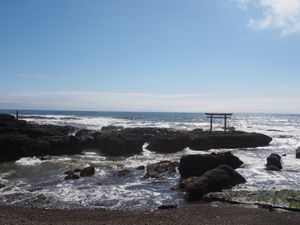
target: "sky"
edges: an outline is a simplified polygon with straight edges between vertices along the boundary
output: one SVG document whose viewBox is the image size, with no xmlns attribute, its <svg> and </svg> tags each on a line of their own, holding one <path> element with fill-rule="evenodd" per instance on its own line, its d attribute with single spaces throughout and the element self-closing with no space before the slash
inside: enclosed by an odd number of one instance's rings
<svg viewBox="0 0 300 225">
<path fill-rule="evenodd" d="M 201 112 L 207 111 L 228 112 L 261 112 L 300 113 L 300 0 L 69 0 L 0 0 L 0 109 L 47 109 L 70 110 Z"/>
</svg>

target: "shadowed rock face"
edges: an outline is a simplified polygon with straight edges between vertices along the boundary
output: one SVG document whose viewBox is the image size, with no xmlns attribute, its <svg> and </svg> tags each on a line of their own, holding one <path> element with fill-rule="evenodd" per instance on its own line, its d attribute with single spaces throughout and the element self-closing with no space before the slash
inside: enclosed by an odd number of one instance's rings
<svg viewBox="0 0 300 225">
<path fill-rule="evenodd" d="M 209 170 L 214 169 L 219 166 L 222 165 L 227 165 L 234 169 L 239 168 L 243 163 L 239 158 L 235 156 L 230 152 L 225 152 L 227 153 L 222 153 L 216 154 L 214 153 L 206 155 L 188 155 L 182 156 L 180 162 L 179 167 L 179 171 L 182 177 L 183 178 L 187 178 L 193 176 L 200 176 L 202 175 Z"/>
<path fill-rule="evenodd" d="M 275 153 L 271 154 L 267 159 L 267 162 L 266 167 L 268 170 L 279 171 L 282 169 L 281 160 L 281 156 L 277 154 L 273 154 Z"/>
<path fill-rule="evenodd" d="M 228 189 L 236 185 L 241 183 L 245 183 L 246 181 L 241 175 L 230 167 L 226 165 L 222 165 L 214 169 L 208 171 L 199 177 L 190 177 L 187 179 L 183 181 L 184 188 L 191 198 L 198 198 L 210 192 L 221 191 L 224 189 Z"/>
<path fill-rule="evenodd" d="M 223 148 L 246 148 L 263 146 L 267 146 L 272 140 L 272 138 L 263 134 L 257 133 L 250 133 L 237 131 L 235 132 L 226 133 L 220 132 L 215 132 L 211 133 L 203 132 L 203 134 L 193 135 L 190 140 L 189 147 L 194 150 L 206 150 Z"/>
<path fill-rule="evenodd" d="M 73 154 L 81 153 L 80 142 L 77 137 L 67 135 L 76 129 L 66 126 L 40 125 L 27 123 L 27 121 L 17 120 L 12 116 L 3 114 L 5 115 L 0 115 L 0 162 L 16 160 L 22 157 L 33 156 L 54 155 Z"/>
<path fill-rule="evenodd" d="M 296 158 L 299 158 L 300 160 L 300 148 L 299 146 L 296 150 Z"/>
</svg>

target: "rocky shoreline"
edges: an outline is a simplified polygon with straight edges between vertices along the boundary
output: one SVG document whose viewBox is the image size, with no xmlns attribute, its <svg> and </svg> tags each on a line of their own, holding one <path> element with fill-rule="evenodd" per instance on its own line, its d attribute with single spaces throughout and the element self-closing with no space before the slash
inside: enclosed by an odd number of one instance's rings
<svg viewBox="0 0 300 225">
<path fill-rule="evenodd" d="M 130 156 L 142 153 L 143 149 L 162 154 L 168 153 L 175 153 L 187 148 L 198 151 L 205 151 L 213 149 L 253 148 L 268 145 L 272 141 L 271 137 L 258 133 L 249 133 L 240 131 L 220 132 L 209 133 L 200 129 L 189 131 L 160 128 L 127 128 L 112 126 L 103 127 L 101 131 L 96 131 L 66 126 L 40 125 L 16 119 L 12 116 L 1 114 L 0 119 L 0 162 L 14 161 L 24 157 L 38 157 L 42 160 L 47 160 L 53 156 L 81 154 L 85 150 L 92 150 L 97 152 L 101 155 L 113 156 Z M 189 200 L 196 200 L 203 199 L 207 201 L 224 201 L 231 202 L 230 197 L 222 198 L 221 190 L 230 189 L 234 186 L 246 182 L 245 178 L 235 170 L 243 165 L 242 161 L 230 152 L 203 154 L 182 155 L 180 161 L 161 161 L 153 164 L 141 165 L 135 169 L 144 172 L 142 179 L 160 180 L 179 172 L 180 178 L 177 185 L 171 189 L 185 192 Z M 74 168 L 65 172 L 65 180 L 87 179 L 86 177 L 94 176 L 97 170 L 92 166 L 87 167 Z M 267 160 L 266 169 L 276 171 L 281 170 L 281 156 L 272 153 Z M 134 168 L 125 168 L 115 171 L 116 177 L 126 177 L 134 174 Z M 157 209 L 177 209 L 177 204 L 172 205 L 161 205 Z M 298 196 L 293 200 L 293 204 L 298 204 Z"/>
<path fill-rule="evenodd" d="M 83 150 L 91 148 L 101 153 L 113 156 L 128 155 L 138 154 L 142 152 L 144 144 L 148 143 L 147 149 L 151 151 L 162 153 L 172 153 L 180 151 L 188 147 L 191 149 L 203 151 L 212 149 L 245 148 L 267 146 L 272 140 L 272 138 L 260 133 L 248 133 L 240 131 L 234 131 L 225 133 L 221 132 L 215 132 L 211 133 L 198 129 L 191 131 L 184 131 L 160 128 L 126 128 L 110 126 L 102 128 L 102 131 L 94 131 L 85 129 L 79 130 L 78 128 L 67 126 L 41 125 L 30 123 L 23 120 L 17 120 L 13 115 L 0 114 L 0 162 L 17 160 L 22 157 L 43 156 L 51 155 L 80 154 Z"/>
</svg>

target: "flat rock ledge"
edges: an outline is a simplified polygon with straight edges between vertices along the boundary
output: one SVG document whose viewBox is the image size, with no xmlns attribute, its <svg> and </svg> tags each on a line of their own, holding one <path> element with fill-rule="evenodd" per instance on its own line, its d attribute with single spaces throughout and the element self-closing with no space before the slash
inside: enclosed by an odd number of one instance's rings
<svg viewBox="0 0 300 225">
<path fill-rule="evenodd" d="M 41 125 L 30 123 L 23 120 L 16 120 L 14 116 L 4 114 L 0 114 L 0 162 L 17 160 L 23 157 L 53 155 L 78 154 L 87 149 L 94 149 L 100 152 L 111 156 L 130 155 L 142 153 L 144 144 L 148 143 L 147 149 L 159 153 L 171 153 L 180 151 L 188 147 L 194 150 L 200 150 L 240 148 L 248 148 L 253 147 L 266 146 L 272 141 L 271 137 L 258 133 L 249 133 L 240 131 L 226 132 L 215 132 L 211 133 L 198 129 L 191 131 L 176 130 L 163 128 L 124 128 L 120 127 L 107 129 L 102 129 L 102 131 L 96 131 L 84 129 L 80 130 L 69 126 Z M 75 132 L 75 135 L 70 135 Z"/>
<path fill-rule="evenodd" d="M 213 149 L 252 148 L 266 146 L 272 141 L 272 138 L 266 135 L 258 133 L 249 133 L 240 131 L 226 132 L 228 133 L 220 132 L 211 132 L 203 131 L 199 129 L 191 131 L 176 130 L 163 128 L 131 128 L 107 130 L 99 132 L 84 130 L 79 131 L 76 135 L 81 141 L 83 148 L 89 148 L 98 149 L 99 151 L 109 155 L 127 155 L 136 154 L 142 152 L 144 143 L 148 143 L 147 150 L 160 153 L 173 153 L 181 151 L 187 148 L 194 150 L 205 151 Z"/>
</svg>

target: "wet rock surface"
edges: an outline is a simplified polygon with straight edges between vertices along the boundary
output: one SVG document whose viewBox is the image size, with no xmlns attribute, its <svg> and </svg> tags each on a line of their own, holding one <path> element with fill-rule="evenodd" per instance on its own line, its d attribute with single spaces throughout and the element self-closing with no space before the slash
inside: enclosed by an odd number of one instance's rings
<svg viewBox="0 0 300 225">
<path fill-rule="evenodd" d="M 282 169 L 281 160 L 281 156 L 277 154 L 273 154 L 275 153 L 271 154 L 267 159 L 267 162 L 266 167 L 268 170 L 279 171 Z"/>
<path fill-rule="evenodd" d="M 93 149 L 110 156 L 128 156 L 141 153 L 143 150 L 143 144 L 148 143 L 147 149 L 154 152 L 163 153 L 177 152 L 189 147 L 196 150 L 208 150 L 214 148 L 231 148 L 266 146 L 273 139 L 263 134 L 253 133 L 249 133 L 237 131 L 224 133 L 225 132 L 215 132 L 211 133 L 198 129 L 191 131 L 184 131 L 162 128 L 126 128 L 111 126 L 105 127 L 100 131 L 94 131 L 86 129 L 79 130 L 74 137 L 69 134 L 75 131 L 75 127 L 65 126 L 43 125 L 34 124 L 21 120 L 16 120 L 13 116 L 2 114 L 0 117 L 0 141 L 1 151 L 0 149 L 1 162 L 13 160 L 28 156 L 60 155 L 67 154 L 78 154 L 84 149 Z"/>
<path fill-rule="evenodd" d="M 224 153 L 218 153 L 206 154 L 188 155 L 182 156 L 180 162 L 179 167 L 179 171 L 181 175 L 182 178 L 187 178 L 193 176 L 200 176 L 209 170 L 213 169 L 221 165 L 227 165 L 234 169 L 239 168 L 243 163 L 239 158 L 235 156 L 230 152 L 226 152 Z"/>
<path fill-rule="evenodd" d="M 241 175 L 230 167 L 226 165 L 222 165 L 214 169 L 208 171 L 199 177 L 190 177 L 183 181 L 184 189 L 189 195 L 190 198 L 194 199 L 201 198 L 205 194 L 210 192 L 221 191 L 224 189 L 228 189 L 236 185 L 241 183 L 245 183 L 246 181 Z"/>
<path fill-rule="evenodd" d="M 120 170 L 117 172 L 117 176 L 120 177 L 124 177 L 129 175 L 131 171 L 128 169 L 121 169 L 123 170 Z"/>
<path fill-rule="evenodd" d="M 95 168 L 91 166 L 84 168 L 80 170 L 80 177 L 89 177 L 94 175 L 95 173 Z"/>
<path fill-rule="evenodd" d="M 296 158 L 300 159 L 300 148 L 299 146 L 296 150 Z"/>
<path fill-rule="evenodd" d="M 75 128 L 68 126 L 41 125 L 29 123 L 22 120 L 16 120 L 13 116 L 2 114 L 0 117 L 0 162 L 16 160 L 20 159 L 22 157 L 26 157 L 50 155 L 77 154 L 81 152 L 80 141 L 76 136 L 68 135 L 75 130 Z"/>
<path fill-rule="evenodd" d="M 72 171 L 66 171 L 65 173 L 67 176 L 63 179 L 68 180 L 76 180 L 80 178 L 79 175 L 76 174 Z"/>
</svg>

